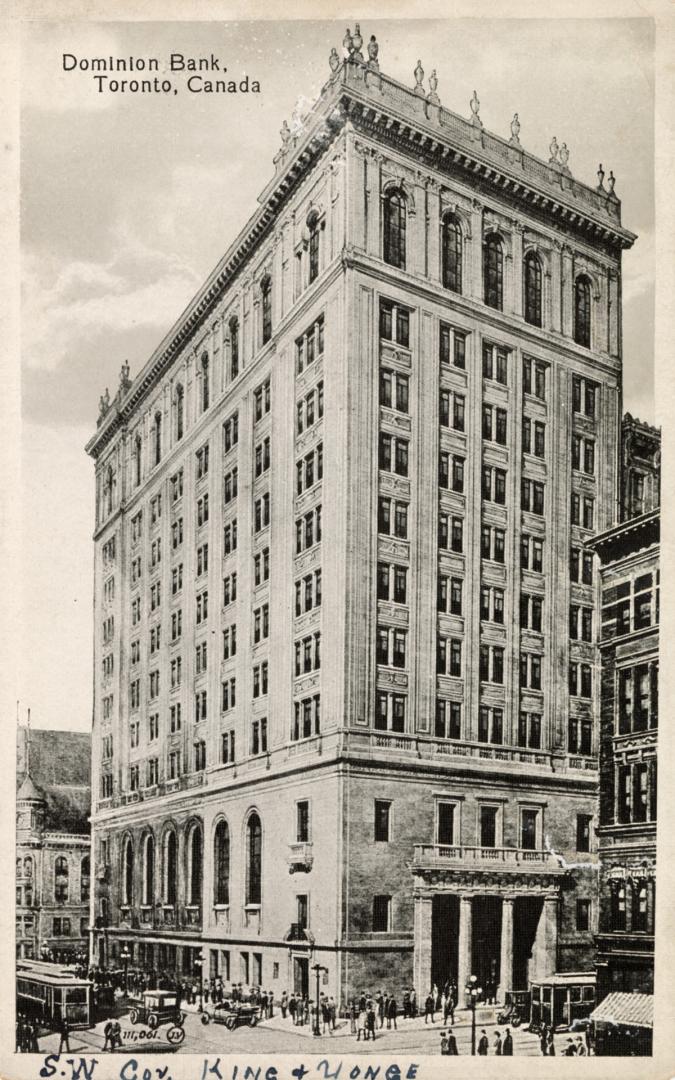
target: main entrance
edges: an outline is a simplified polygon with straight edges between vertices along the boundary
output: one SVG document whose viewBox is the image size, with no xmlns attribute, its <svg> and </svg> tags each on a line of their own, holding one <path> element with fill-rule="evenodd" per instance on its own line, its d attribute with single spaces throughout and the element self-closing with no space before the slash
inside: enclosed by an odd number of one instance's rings
<svg viewBox="0 0 675 1080">
<path fill-rule="evenodd" d="M 500 952 L 502 928 L 502 899 L 497 896 L 477 896 L 473 898 L 472 974 L 476 975 L 485 1000 L 495 999 L 500 979 Z"/>
<path fill-rule="evenodd" d="M 535 974 L 532 969 L 536 938 L 542 912 L 543 898 L 534 896 L 524 896 L 516 899 L 514 905 L 513 971 L 513 989 L 519 990 L 528 988 L 530 980 Z"/>
<path fill-rule="evenodd" d="M 432 909 L 431 982 L 441 989 L 447 981 L 457 984 L 458 959 L 459 899 L 457 895 L 441 894 L 434 897 Z"/>
<path fill-rule="evenodd" d="M 308 995 L 309 991 L 309 959 L 306 957 L 296 957 L 293 958 L 293 986 L 295 995 L 299 994 L 304 997 Z"/>
</svg>

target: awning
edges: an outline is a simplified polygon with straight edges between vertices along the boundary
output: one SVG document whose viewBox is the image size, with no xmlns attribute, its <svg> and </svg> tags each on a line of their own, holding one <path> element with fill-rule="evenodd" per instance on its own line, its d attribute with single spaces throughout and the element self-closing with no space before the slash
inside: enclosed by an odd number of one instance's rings
<svg viewBox="0 0 675 1080">
<path fill-rule="evenodd" d="M 597 1022 L 646 1028 L 652 1029 L 653 1025 L 653 995 L 622 992 L 612 992 L 596 1007 L 590 1015 L 590 1019 Z"/>
</svg>

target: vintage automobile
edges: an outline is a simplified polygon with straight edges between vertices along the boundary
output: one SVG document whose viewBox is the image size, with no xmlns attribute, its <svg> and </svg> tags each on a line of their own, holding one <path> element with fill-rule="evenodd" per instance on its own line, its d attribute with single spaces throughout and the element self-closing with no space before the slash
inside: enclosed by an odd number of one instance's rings
<svg viewBox="0 0 675 1080">
<path fill-rule="evenodd" d="M 497 1015 L 497 1022 L 502 1025 L 509 1024 L 514 1028 L 528 1022 L 530 1018 L 530 990 L 520 990 L 518 991 L 507 991 L 505 995 L 505 1000 L 503 1008 Z"/>
<path fill-rule="evenodd" d="M 130 1020 L 132 1024 L 146 1024 L 152 1030 L 156 1030 L 159 1026 L 168 1023 L 182 1028 L 185 1020 L 185 1015 L 178 1006 L 175 992 L 160 990 L 148 990 L 143 993 L 142 1001 L 136 1002 L 130 1010 Z"/>
<path fill-rule="evenodd" d="M 259 1017 L 259 1010 L 257 1006 L 244 1002 L 232 1002 L 227 999 L 221 1002 L 205 1005 L 201 1014 L 201 1022 L 205 1025 L 211 1022 L 225 1025 L 229 1030 L 233 1030 L 237 1027 L 246 1025 L 253 1027 L 257 1024 Z"/>
</svg>

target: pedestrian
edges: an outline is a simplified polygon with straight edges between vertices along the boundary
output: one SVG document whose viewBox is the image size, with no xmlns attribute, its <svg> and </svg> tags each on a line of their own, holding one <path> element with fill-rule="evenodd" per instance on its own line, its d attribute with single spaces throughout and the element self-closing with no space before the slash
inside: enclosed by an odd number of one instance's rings
<svg viewBox="0 0 675 1080">
<path fill-rule="evenodd" d="M 441 1056 L 445 1056 L 449 1053 L 448 1046 L 447 1031 L 441 1031 L 440 1034 L 441 1039 L 440 1046 L 440 1052 Z"/>
<path fill-rule="evenodd" d="M 431 1017 L 431 1022 L 435 1023 L 435 1017 L 434 1013 L 435 1009 L 435 1000 L 433 994 L 429 993 L 426 998 L 425 1003 L 425 1007 L 424 1020 L 427 1025 L 429 1016 Z"/>
<path fill-rule="evenodd" d="M 495 1031 L 494 1054 L 501 1057 L 502 1051 L 502 1040 L 500 1032 L 497 1030 Z"/>
<path fill-rule="evenodd" d="M 445 996 L 444 1009 L 444 1023 L 448 1023 L 448 1018 L 450 1018 L 450 1023 L 454 1025 L 454 1003 L 451 994 L 449 993 Z"/>
<path fill-rule="evenodd" d="M 592 1026 L 589 1021 L 586 1026 L 585 1033 L 585 1040 L 587 1052 L 587 1055 L 591 1055 L 593 1051 L 593 1039 L 594 1031 L 592 1030 Z"/>
<path fill-rule="evenodd" d="M 418 1014 L 416 992 L 414 988 L 411 988 L 410 998 L 410 1002 L 411 1016 L 414 1020 Z"/>
<path fill-rule="evenodd" d="M 509 1028 L 506 1028 L 505 1034 L 502 1046 L 502 1056 L 513 1056 L 513 1040 Z"/>
<path fill-rule="evenodd" d="M 587 1056 L 587 1051 L 586 1046 L 585 1046 L 581 1036 L 577 1036 L 576 1045 L 576 1052 L 577 1056 Z"/>
<path fill-rule="evenodd" d="M 377 1004 L 377 1015 L 380 1029 L 384 1026 L 385 1008 L 385 997 L 380 989 L 376 998 Z"/>
<path fill-rule="evenodd" d="M 361 1041 L 362 1035 L 365 1042 L 367 1035 L 367 1016 L 365 1008 L 363 1010 L 359 1009 L 357 1021 L 357 1041 Z"/>
<path fill-rule="evenodd" d="M 394 1030 L 397 1030 L 397 1004 L 393 994 L 388 998 L 387 1011 L 387 1028 L 391 1029 L 393 1023 Z"/>
<path fill-rule="evenodd" d="M 322 1024 L 322 1033 L 325 1034 L 330 1027 L 330 1014 L 328 1000 L 322 996 L 320 1004 L 320 1012 Z"/>
<path fill-rule="evenodd" d="M 336 1030 L 337 1005 L 333 997 L 330 997 L 329 1002 L 329 1015 L 331 1032 Z"/>
<path fill-rule="evenodd" d="M 548 1056 L 555 1056 L 556 1054 L 554 1038 L 554 1029 L 552 1025 L 548 1028 L 547 1037 L 547 1050 Z"/>
<path fill-rule="evenodd" d="M 294 992 L 289 999 L 288 1006 L 288 1011 L 294 1025 L 297 1026 L 297 1004 Z"/>
<path fill-rule="evenodd" d="M 355 1001 L 352 997 L 349 1002 L 348 1007 L 348 1012 L 350 1023 L 350 1032 L 353 1036 L 357 1031 L 357 1027 L 358 1013 Z"/>
<path fill-rule="evenodd" d="M 479 1056 L 484 1056 L 488 1055 L 489 1049 L 489 1041 L 485 1029 L 481 1029 L 481 1036 L 478 1045 L 477 1051 Z"/>
<path fill-rule="evenodd" d="M 71 1050 L 69 1040 L 69 1028 L 66 1017 L 62 1016 L 59 1021 L 58 1028 L 60 1039 L 58 1051 L 58 1055 L 60 1055 L 64 1047 L 70 1054 Z"/>
<path fill-rule="evenodd" d="M 274 991 L 270 991 L 268 995 L 268 1018 L 272 1019 L 274 1016 Z"/>
<path fill-rule="evenodd" d="M 267 992 L 263 991 L 260 1002 L 261 1008 L 261 1012 L 262 1018 L 266 1019 L 268 1016 L 268 997 Z"/>
<path fill-rule="evenodd" d="M 403 994 L 403 999 L 402 1003 L 403 1007 L 403 1015 L 404 1019 L 408 1019 L 410 1016 L 410 992 L 406 989 Z"/>
<path fill-rule="evenodd" d="M 28 1020 L 27 1027 L 27 1047 L 29 1052 L 35 1053 L 39 1053 L 38 1034 L 38 1025 L 36 1020 Z"/>
<path fill-rule="evenodd" d="M 286 1019 L 287 1014 L 288 1010 L 288 996 L 286 991 L 284 990 L 281 997 L 280 1002 L 280 1007 L 282 1019 Z"/>
<path fill-rule="evenodd" d="M 104 1044 L 102 1048 L 103 1051 L 110 1051 L 113 1049 L 112 1042 L 113 1024 L 112 1020 L 108 1020 L 104 1028 Z"/>
<path fill-rule="evenodd" d="M 577 1051 L 574 1042 L 572 1038 L 568 1038 L 566 1047 L 563 1052 L 563 1056 L 576 1056 Z"/>
<path fill-rule="evenodd" d="M 367 1010 L 367 1036 L 374 1041 L 376 1036 L 375 1034 L 376 1028 L 376 1016 L 374 1004 L 371 1000 Z"/>
<path fill-rule="evenodd" d="M 448 1047 L 447 1051 L 448 1055 L 458 1055 L 458 1050 L 456 1038 L 451 1030 L 449 1030 L 447 1036 L 447 1043 Z"/>
<path fill-rule="evenodd" d="M 367 1000 L 366 995 L 362 992 L 360 996 L 359 1003 L 359 1011 L 366 1011 L 367 1004 Z"/>
<path fill-rule="evenodd" d="M 542 1056 L 546 1056 L 548 1051 L 548 1031 L 546 1023 L 543 1023 L 540 1032 L 539 1039 L 540 1045 L 540 1049 Z"/>
</svg>

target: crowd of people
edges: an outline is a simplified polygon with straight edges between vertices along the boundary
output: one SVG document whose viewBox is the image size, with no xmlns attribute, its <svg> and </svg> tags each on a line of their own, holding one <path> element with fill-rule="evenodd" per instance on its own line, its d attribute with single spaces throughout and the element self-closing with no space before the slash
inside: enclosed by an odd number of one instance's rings
<svg viewBox="0 0 675 1080">
<path fill-rule="evenodd" d="M 38 1023 L 32 1018 L 21 1012 L 18 1012 L 16 1020 L 16 1047 L 18 1052 L 23 1053 L 39 1053 L 38 1036 L 40 1032 Z"/>
</svg>

